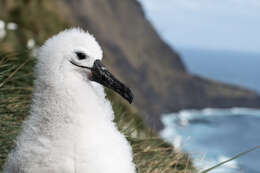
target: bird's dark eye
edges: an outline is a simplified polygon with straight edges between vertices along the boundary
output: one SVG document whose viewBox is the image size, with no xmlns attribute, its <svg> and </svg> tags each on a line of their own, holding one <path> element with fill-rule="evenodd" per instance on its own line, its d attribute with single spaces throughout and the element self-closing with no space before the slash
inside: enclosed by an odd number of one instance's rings
<svg viewBox="0 0 260 173">
<path fill-rule="evenodd" d="M 87 58 L 87 55 L 85 53 L 79 52 L 75 52 L 79 60 L 83 60 Z"/>
</svg>

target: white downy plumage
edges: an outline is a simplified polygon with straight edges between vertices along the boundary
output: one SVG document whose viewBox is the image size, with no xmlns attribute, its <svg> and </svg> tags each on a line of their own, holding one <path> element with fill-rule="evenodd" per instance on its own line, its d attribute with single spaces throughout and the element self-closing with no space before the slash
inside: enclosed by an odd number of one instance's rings
<svg viewBox="0 0 260 173">
<path fill-rule="evenodd" d="M 126 139 L 118 130 L 113 122 L 114 114 L 110 103 L 105 97 L 103 86 L 91 80 L 94 77 L 90 69 L 95 66 L 95 61 L 102 59 L 102 50 L 92 35 L 80 29 L 70 29 L 62 32 L 48 40 L 41 48 L 37 58 L 35 88 L 34 87 L 33 101 L 28 119 L 24 122 L 22 131 L 16 142 L 17 146 L 9 155 L 4 169 L 4 173 L 135 173 L 135 166 L 133 162 L 132 150 Z M 103 71 L 108 69 L 102 67 Z"/>
</svg>

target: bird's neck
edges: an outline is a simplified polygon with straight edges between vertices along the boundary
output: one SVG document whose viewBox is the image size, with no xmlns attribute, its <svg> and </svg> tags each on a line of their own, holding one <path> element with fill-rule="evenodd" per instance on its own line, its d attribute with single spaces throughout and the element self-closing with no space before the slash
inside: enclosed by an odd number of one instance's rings
<svg viewBox="0 0 260 173">
<path fill-rule="evenodd" d="M 85 82 L 81 83 L 80 82 L 57 86 L 52 86 L 41 83 L 36 81 L 36 85 L 35 92 L 33 98 L 33 104 L 31 110 L 31 116 L 37 117 L 40 122 L 46 124 L 45 126 L 48 127 L 47 123 L 52 127 L 59 127 L 68 125 L 73 126 L 79 125 L 86 126 L 91 126 L 91 124 L 112 121 L 114 117 L 111 105 L 105 98 L 105 94 L 102 86 L 98 84 L 88 83 Z"/>
</svg>

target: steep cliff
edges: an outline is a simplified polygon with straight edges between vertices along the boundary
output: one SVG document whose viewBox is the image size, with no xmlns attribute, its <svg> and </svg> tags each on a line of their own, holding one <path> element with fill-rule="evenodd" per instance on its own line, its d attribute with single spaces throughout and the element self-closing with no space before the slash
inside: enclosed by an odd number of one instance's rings
<svg viewBox="0 0 260 173">
<path fill-rule="evenodd" d="M 171 112 L 189 108 L 218 107 L 232 107 L 236 106 L 251 107 L 260 107 L 260 98 L 256 93 L 233 86 L 223 84 L 196 76 L 191 75 L 186 71 L 185 66 L 176 52 L 169 47 L 165 42 L 163 42 L 150 23 L 146 19 L 143 11 L 139 3 L 135 0 L 79 0 L 75 1 L 67 0 L 63 0 L 68 7 L 76 25 L 80 26 L 88 30 L 95 35 L 103 47 L 105 57 L 104 59 L 107 66 L 132 88 L 135 95 L 134 103 L 138 109 L 145 116 L 143 117 L 153 128 L 160 128 L 161 124 L 159 120 L 159 115 L 163 113 Z"/>
</svg>

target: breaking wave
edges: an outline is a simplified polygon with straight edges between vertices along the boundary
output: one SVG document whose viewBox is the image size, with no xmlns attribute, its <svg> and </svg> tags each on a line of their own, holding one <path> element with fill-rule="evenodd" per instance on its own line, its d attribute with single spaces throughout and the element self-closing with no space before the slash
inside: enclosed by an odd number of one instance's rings
<svg viewBox="0 0 260 173">
<path fill-rule="evenodd" d="M 202 169 L 206 169 L 222 161 L 226 160 L 239 153 L 247 150 L 255 146 L 260 145 L 260 109 L 241 108 L 221 109 L 206 108 L 202 110 L 184 110 L 177 113 L 167 114 L 162 117 L 162 121 L 165 127 L 161 132 L 160 135 L 173 144 L 176 148 L 191 153 L 196 165 Z M 224 172 L 230 173 L 238 172 L 238 170 L 246 172 L 255 173 L 259 172 L 260 168 L 260 151 L 251 153 L 240 159 L 231 162 L 211 172 L 215 173 Z"/>
</svg>

